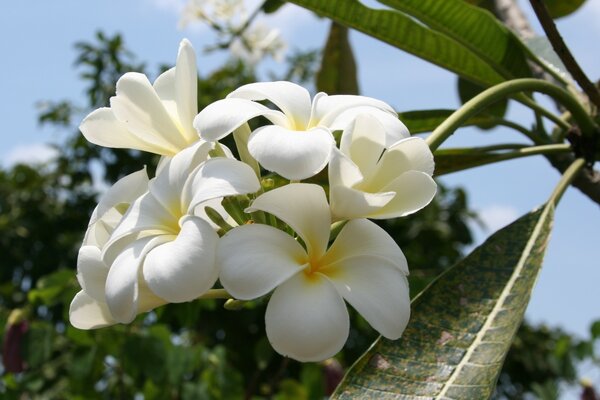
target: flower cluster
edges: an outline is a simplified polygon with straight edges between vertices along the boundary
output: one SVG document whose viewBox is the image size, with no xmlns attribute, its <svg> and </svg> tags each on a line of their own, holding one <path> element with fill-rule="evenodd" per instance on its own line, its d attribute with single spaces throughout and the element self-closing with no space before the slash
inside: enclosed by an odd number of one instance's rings
<svg viewBox="0 0 600 400">
<path fill-rule="evenodd" d="M 313 99 L 305 89 L 289 82 L 268 82 L 245 85 L 198 112 L 195 54 L 188 40 L 180 44 L 176 66 L 159 76 L 152 85 L 144 75 L 129 72 L 119 79 L 110 107 L 98 109 L 86 117 L 79 128 L 87 139 L 99 145 L 148 151 L 162 156 L 155 176 L 149 179 L 145 168 L 119 180 L 102 197 L 91 218 L 78 258 L 77 275 L 81 288 L 70 306 L 71 324 L 84 330 L 133 321 L 138 314 L 167 303 L 189 302 L 204 295 L 217 285 L 237 300 L 253 300 L 270 294 L 265 317 L 267 337 L 277 352 L 301 361 L 318 361 L 332 356 L 342 348 L 349 334 L 349 318 L 346 301 L 385 337 L 395 339 L 401 336 L 410 315 L 407 260 L 393 239 L 370 219 L 396 218 L 415 212 L 429 203 L 436 192 L 432 153 L 422 139 L 411 137 L 389 104 L 367 97 L 318 94 Z M 233 132 L 240 160 L 235 159 L 230 150 L 218 141 Z M 299 182 L 313 177 L 326 169 L 328 194 L 321 185 Z M 258 116 L 270 122 L 252 130 Z M 335 134 L 342 132 L 337 146 Z"/>
</svg>

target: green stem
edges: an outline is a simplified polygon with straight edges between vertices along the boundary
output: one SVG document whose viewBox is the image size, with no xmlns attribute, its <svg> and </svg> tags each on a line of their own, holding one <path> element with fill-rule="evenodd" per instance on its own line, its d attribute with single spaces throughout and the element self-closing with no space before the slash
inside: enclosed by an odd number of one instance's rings
<svg viewBox="0 0 600 400">
<path fill-rule="evenodd" d="M 501 99 L 524 91 L 536 91 L 549 95 L 562 103 L 571 113 L 573 117 L 585 135 L 589 135 L 593 133 L 596 128 L 594 122 L 575 98 L 565 90 L 553 84 L 546 81 L 535 79 L 526 78 L 513 80 L 501 83 L 486 90 L 473 98 L 456 111 L 434 130 L 433 132 L 426 140 L 432 150 L 437 149 L 454 131 L 460 127 L 462 123 L 488 106 Z"/>
<path fill-rule="evenodd" d="M 519 124 L 507 120 L 501 119 L 503 120 L 498 121 L 498 125 L 504 126 L 512 129 L 517 131 L 521 133 L 535 143 L 538 144 L 542 143 L 542 141 L 538 135 Z"/>
<path fill-rule="evenodd" d="M 567 188 L 576 177 L 583 168 L 585 166 L 586 162 L 584 158 L 578 158 L 568 167 L 563 174 L 559 182 L 555 188 L 548 201 L 548 203 L 552 203 L 556 207 L 563 195 Z"/>
<path fill-rule="evenodd" d="M 224 289 L 210 289 L 204 294 L 199 297 L 199 299 L 229 299 L 233 297 Z"/>
<path fill-rule="evenodd" d="M 515 99 L 530 108 L 538 114 L 543 116 L 547 118 L 553 122 L 557 125 L 566 129 L 570 128 L 570 125 L 563 120 L 559 117 L 536 102 L 523 94 L 518 94 L 520 95 L 515 96 Z"/>
</svg>

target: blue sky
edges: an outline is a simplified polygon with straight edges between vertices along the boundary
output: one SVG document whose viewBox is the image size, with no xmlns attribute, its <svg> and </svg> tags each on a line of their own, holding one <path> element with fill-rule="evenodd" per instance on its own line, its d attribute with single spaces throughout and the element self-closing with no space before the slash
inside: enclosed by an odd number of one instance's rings
<svg viewBox="0 0 600 400">
<path fill-rule="evenodd" d="M 4 97 L 1 115 L 3 126 L 0 136 L 0 160 L 4 166 L 16 161 L 47 157 L 48 150 L 44 143 L 61 143 L 62 133 L 50 128 L 40 128 L 36 122 L 36 101 L 70 99 L 84 103 L 83 87 L 73 66 L 75 42 L 92 39 L 96 30 L 100 29 L 110 34 L 121 31 L 129 48 L 152 69 L 160 62 L 174 63 L 179 41 L 187 36 L 199 52 L 198 63 L 201 72 L 207 73 L 223 59 L 223 54 L 204 55 L 200 50 L 214 39 L 209 30 L 195 24 L 184 30 L 177 29 L 181 0 L 146 0 L 86 2 L 72 0 L 40 1 L 23 0 L 18 2 L 3 2 L 0 6 L 0 53 L 2 57 L 0 80 L 0 90 Z M 590 322 L 600 318 L 600 298 L 598 290 L 600 267 L 595 251 L 599 240 L 600 207 L 572 188 L 566 194 L 557 211 L 555 227 L 542 272 L 526 315 L 531 321 L 563 326 L 567 330 L 587 337 Z M 451 74 L 361 34 L 353 33 L 352 38 L 358 62 L 362 94 L 385 100 L 399 110 L 458 107 L 454 80 Z M 443 178 L 444 183 L 465 186 L 469 192 L 472 207 L 479 211 L 492 228 L 497 228 L 544 202 L 560 177 L 541 156 L 481 168 Z M 600 37 L 600 0 L 588 0 L 585 6 L 573 15 L 559 21 L 559 29 L 591 79 L 598 79 L 600 68 L 596 38 Z M 267 20 L 270 25 L 279 28 L 290 47 L 315 48 L 324 43 L 328 23 L 288 4 L 274 17 Z M 447 145 L 462 146 L 521 141 L 520 137 L 508 131 L 498 129 L 484 133 L 466 128 L 453 136 Z M 528 112 L 514 103 L 509 110 L 511 118 L 524 124 L 532 123 Z M 490 231 L 478 231 L 478 241 L 483 240 Z M 277 68 L 275 63 L 269 62 L 262 69 Z"/>
</svg>

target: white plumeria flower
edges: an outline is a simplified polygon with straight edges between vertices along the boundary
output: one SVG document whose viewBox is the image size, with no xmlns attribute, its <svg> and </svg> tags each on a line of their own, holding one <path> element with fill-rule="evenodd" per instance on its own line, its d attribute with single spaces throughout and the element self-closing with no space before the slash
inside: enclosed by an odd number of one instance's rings
<svg viewBox="0 0 600 400">
<path fill-rule="evenodd" d="M 127 323 L 133 320 L 139 307 L 141 288 L 146 284 L 150 291 L 166 302 L 175 303 L 194 300 L 212 287 L 218 276 L 215 255 L 218 236 L 214 228 L 203 216 L 202 207 L 225 196 L 256 192 L 260 187 L 257 177 L 247 164 L 228 158 L 217 158 L 207 159 L 211 146 L 206 142 L 199 142 L 168 160 L 156 177 L 149 182 L 149 191 L 134 201 L 112 234 L 102 253 L 102 259 L 110 268 L 106 279 L 105 294 L 108 308 L 117 322 Z"/>
<path fill-rule="evenodd" d="M 115 227 L 120 221 L 125 211 L 133 201 L 148 190 L 148 177 L 144 169 L 127 176 L 115 183 L 103 196 L 93 213 L 81 248 L 78 255 L 77 266 L 77 277 L 82 289 L 75 296 L 70 306 L 69 317 L 72 325 L 80 329 L 91 329 L 117 324 L 106 303 L 105 288 L 109 267 L 101 258 L 101 253 Z M 157 297 L 143 284 L 139 286 L 138 300 L 136 314 L 147 311 L 166 302 Z"/>
<path fill-rule="evenodd" d="M 269 225 L 255 224 L 236 227 L 219 240 L 217 258 L 221 271 L 220 280 L 226 290 L 235 298 L 246 300 L 258 298 L 274 290 L 267 307 L 265 319 L 267 337 L 277 352 L 301 361 L 319 361 L 331 357 L 343 347 L 349 332 L 349 316 L 344 300 L 354 307 L 369 323 L 385 337 L 392 339 L 400 337 L 408 322 L 410 311 L 409 291 L 406 276 L 408 272 L 407 262 L 401 250 L 385 231 L 369 220 L 359 219 L 350 221 L 344 226 L 331 247 L 327 248 L 330 234 L 330 213 L 323 188 L 312 184 L 290 184 L 260 195 L 246 212 L 261 210 L 276 216 L 289 225 L 305 243 L 306 249 L 290 235 Z"/>
<path fill-rule="evenodd" d="M 244 31 L 241 37 L 236 37 L 230 44 L 229 49 L 234 56 L 250 64 L 256 64 L 268 55 L 272 56 L 277 62 L 282 60 L 286 45 L 282 39 L 280 33 L 277 29 L 272 29 L 265 25 L 260 23 L 256 23 L 250 28 Z"/>
<path fill-rule="evenodd" d="M 110 99 L 110 107 L 99 108 L 88 115 L 79 126 L 86 139 L 95 144 L 107 147 L 136 149 L 166 156 L 172 156 L 199 140 L 198 134 L 194 129 L 192 123 L 197 113 L 197 74 L 195 53 L 190 42 L 185 38 L 180 44 L 176 66 L 161 74 L 152 85 L 146 76 L 140 73 L 131 72 L 123 75 L 116 84 L 116 95 Z"/>
<path fill-rule="evenodd" d="M 387 140 L 385 128 L 377 119 L 370 115 L 360 115 L 343 132 L 339 151 L 335 148 L 329 167 L 330 200 L 332 213 L 335 220 L 360 218 L 386 219 L 404 216 L 418 211 L 431 202 L 438 187 L 432 177 L 434 166 L 433 154 L 423 139 L 416 137 L 403 138 L 390 146 L 386 146 Z"/>
<path fill-rule="evenodd" d="M 262 126 L 251 133 L 248 143 L 248 149 L 251 155 L 265 168 L 291 180 L 300 180 L 313 176 L 322 170 L 328 163 L 335 144 L 332 131 L 343 129 L 360 113 L 368 113 L 377 117 L 386 128 L 388 144 L 408 135 L 407 129 L 398 119 L 394 110 L 384 102 L 364 96 L 340 95 L 328 96 L 324 93 L 318 93 L 311 102 L 310 94 L 307 90 L 290 82 L 280 81 L 248 84 L 241 87 L 229 94 L 227 98 L 213 103 L 201 111 L 194 121 L 194 125 L 205 140 L 214 141 L 221 139 L 251 119 L 263 115 L 275 125 Z M 278 107 L 281 111 L 271 109 L 257 102 L 267 100 Z"/>
</svg>

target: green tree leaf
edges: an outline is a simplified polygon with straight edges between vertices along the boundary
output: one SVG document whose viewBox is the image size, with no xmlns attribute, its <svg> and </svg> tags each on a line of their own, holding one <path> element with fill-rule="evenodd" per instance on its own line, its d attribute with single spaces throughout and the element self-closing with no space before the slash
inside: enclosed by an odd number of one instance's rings
<svg viewBox="0 0 600 400">
<path fill-rule="evenodd" d="M 348 28 L 333 21 L 332 20 L 330 27 L 329 35 L 324 49 L 319 70 L 316 77 L 316 84 L 317 90 L 331 94 L 359 94 L 356 64 L 350 43 L 348 37 Z"/>
<path fill-rule="evenodd" d="M 497 118 L 481 123 L 475 124 L 482 129 L 490 129 L 497 125 L 498 120 L 504 117 L 506 113 L 508 104 L 508 99 L 503 99 L 486 108 L 486 113 Z M 484 91 L 486 88 L 459 77 L 458 78 L 457 85 L 460 99 L 463 104 L 467 102 L 477 95 Z"/>
<path fill-rule="evenodd" d="M 524 49 L 525 47 L 515 35 L 489 12 L 462 0 L 379 0 L 384 4 L 418 19 L 432 29 L 453 39 L 467 48 L 491 66 L 505 78 L 531 77 L 531 71 L 527 64 L 527 58 Z"/>
<path fill-rule="evenodd" d="M 574 12 L 580 8 L 584 4 L 586 0 L 544 0 L 544 3 L 548 9 L 551 16 L 556 19 L 566 16 Z"/>
<path fill-rule="evenodd" d="M 416 110 L 397 113 L 399 118 L 407 127 L 411 134 L 415 134 L 434 131 L 433 130 L 438 126 L 452 114 L 456 110 L 446 109 L 433 109 L 429 110 Z M 463 126 L 477 125 L 480 124 L 493 123 L 496 119 L 492 116 L 484 113 L 480 113 L 466 121 Z"/>
<path fill-rule="evenodd" d="M 478 55 L 447 35 L 436 31 L 424 25 L 408 15 L 395 10 L 376 10 L 365 6 L 356 0 L 333 0 L 329 1 L 313 0 L 291 0 L 296 4 L 322 15 L 330 18 L 343 25 L 360 31 L 458 74 L 472 81 L 485 85 L 492 85 L 503 81 L 504 77 Z"/>
<path fill-rule="evenodd" d="M 507 227 L 497 232 L 467 257 L 439 277 L 413 301 L 411 321 L 402 337 L 397 342 L 380 338 L 353 366 L 332 398 L 339 399 L 401 398 L 406 399 L 485 399 L 492 395 L 504 359 L 522 319 L 548 243 L 552 222 L 553 206 L 549 205 L 525 215 Z"/>
</svg>

